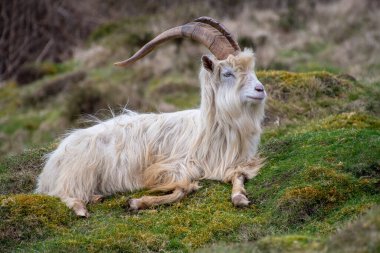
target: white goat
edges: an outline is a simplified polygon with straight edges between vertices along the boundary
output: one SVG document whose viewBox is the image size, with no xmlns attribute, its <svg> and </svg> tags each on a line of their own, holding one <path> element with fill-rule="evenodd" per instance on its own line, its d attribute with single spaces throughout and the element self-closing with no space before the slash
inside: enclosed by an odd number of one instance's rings
<svg viewBox="0 0 380 253">
<path fill-rule="evenodd" d="M 227 56 L 221 57 L 221 53 L 209 47 L 214 56 L 203 56 L 200 74 L 201 90 L 201 104 L 199 109 L 181 111 L 172 113 L 152 114 L 140 114 L 129 112 L 88 128 L 76 130 L 63 139 L 58 148 L 49 155 L 45 166 L 39 178 L 36 192 L 59 197 L 79 216 L 88 216 L 85 203 L 98 201 L 104 196 L 111 195 L 118 192 L 133 191 L 144 188 L 156 191 L 163 191 L 169 194 L 161 196 L 146 196 L 128 201 L 130 210 L 138 210 L 161 204 L 177 201 L 198 188 L 197 182 L 201 179 L 208 179 L 231 182 L 233 186 L 231 199 L 234 205 L 239 207 L 248 205 L 249 201 L 245 195 L 244 180 L 254 177 L 260 169 L 260 162 L 256 155 L 261 132 L 261 124 L 264 114 L 264 104 L 266 96 L 263 85 L 259 82 L 254 72 L 254 56 L 251 50 L 240 51 L 240 47 L 229 52 L 225 40 L 216 48 L 224 54 L 228 51 Z M 215 23 L 210 24 L 210 19 L 203 18 L 189 24 L 199 28 L 198 24 L 207 31 L 215 32 Z M 205 44 L 202 38 L 197 40 Z M 147 53 L 143 52 L 141 58 Z"/>
</svg>

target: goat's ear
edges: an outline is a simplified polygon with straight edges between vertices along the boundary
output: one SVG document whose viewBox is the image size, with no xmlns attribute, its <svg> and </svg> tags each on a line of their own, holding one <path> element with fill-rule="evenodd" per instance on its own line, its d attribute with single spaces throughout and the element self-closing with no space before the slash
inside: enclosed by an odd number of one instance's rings
<svg viewBox="0 0 380 253">
<path fill-rule="evenodd" d="M 203 57 L 202 55 L 202 62 L 203 66 L 207 71 L 212 72 L 213 72 L 214 68 L 214 63 L 208 56 L 204 55 Z"/>
</svg>

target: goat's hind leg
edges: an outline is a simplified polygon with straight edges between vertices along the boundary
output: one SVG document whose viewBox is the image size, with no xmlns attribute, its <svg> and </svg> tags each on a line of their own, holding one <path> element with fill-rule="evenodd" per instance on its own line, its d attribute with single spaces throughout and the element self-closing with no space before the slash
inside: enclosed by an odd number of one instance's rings
<svg viewBox="0 0 380 253">
<path fill-rule="evenodd" d="M 144 196 L 140 198 L 130 199 L 127 204 L 127 207 L 129 211 L 137 211 L 142 209 L 146 209 L 150 207 L 159 205 L 172 203 L 180 200 L 190 193 L 196 191 L 199 187 L 197 182 L 193 183 L 190 183 L 186 185 L 181 185 L 173 186 L 173 191 L 169 194 L 168 194 L 161 196 Z"/>
</svg>

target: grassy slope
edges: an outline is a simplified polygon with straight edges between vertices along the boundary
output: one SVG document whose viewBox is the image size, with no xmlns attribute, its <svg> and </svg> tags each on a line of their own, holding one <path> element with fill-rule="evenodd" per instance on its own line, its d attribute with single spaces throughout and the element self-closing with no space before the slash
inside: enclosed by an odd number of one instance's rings
<svg viewBox="0 0 380 253">
<path fill-rule="evenodd" d="M 260 175 L 247 183 L 247 191 L 253 203 L 248 209 L 235 209 L 229 201 L 231 187 L 225 184 L 210 182 L 203 182 L 203 188 L 179 203 L 144 211 L 134 215 L 126 213 L 123 207 L 128 196 L 141 196 L 144 192 L 120 195 L 108 198 L 102 204 L 90 205 L 91 218 L 84 220 L 75 218 L 60 202 L 53 198 L 29 194 L 6 194 L 1 197 L 0 214 L 4 218 L 0 224 L 0 239 L 2 247 L 15 250 L 29 249 L 55 251 L 97 251 L 101 250 L 134 252 L 143 250 L 160 251 L 186 250 L 203 247 L 209 243 L 223 241 L 227 242 L 255 241 L 255 243 L 228 245 L 230 249 L 247 249 L 256 248 L 264 251 L 275 251 L 280 248 L 286 252 L 297 250 L 312 249 L 319 250 L 325 247 L 336 247 L 337 241 L 329 242 L 329 236 L 346 223 L 380 203 L 379 186 L 380 120 L 364 114 L 346 113 L 300 127 L 295 127 L 270 134 L 261 147 L 262 154 L 268 158 L 267 163 Z M 31 151 L 26 154 L 6 160 L 2 165 L 3 176 L 9 170 L 22 170 L 15 160 L 20 159 L 23 166 L 32 167 L 39 162 L 43 151 Z M 378 236 L 379 230 L 375 227 L 374 232 L 377 236 L 373 247 L 379 247 L 380 243 Z M 225 251 L 225 246 L 212 246 L 211 250 Z M 9 184 L 4 191 L 9 192 L 15 191 L 13 185 Z"/>
</svg>

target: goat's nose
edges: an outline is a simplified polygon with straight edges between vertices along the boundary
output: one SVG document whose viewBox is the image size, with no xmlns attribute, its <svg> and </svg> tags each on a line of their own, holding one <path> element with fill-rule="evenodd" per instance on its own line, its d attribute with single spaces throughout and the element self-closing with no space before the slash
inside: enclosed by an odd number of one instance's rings
<svg viewBox="0 0 380 253">
<path fill-rule="evenodd" d="M 263 92 L 264 90 L 264 86 L 261 84 L 256 84 L 255 86 L 255 90 L 259 92 Z"/>
</svg>

